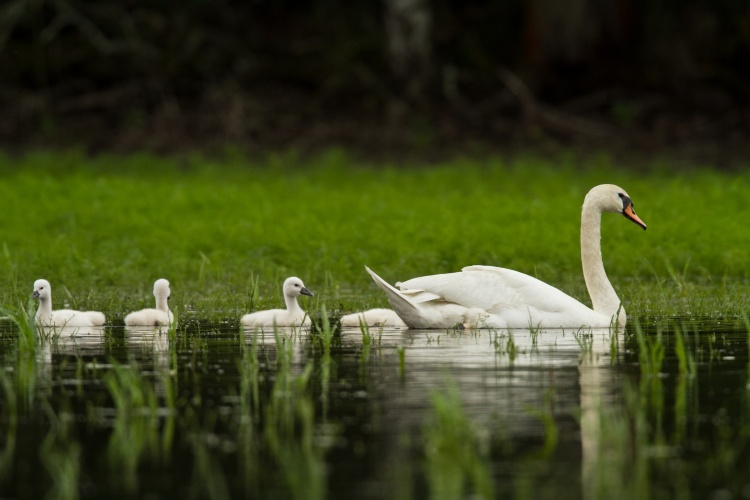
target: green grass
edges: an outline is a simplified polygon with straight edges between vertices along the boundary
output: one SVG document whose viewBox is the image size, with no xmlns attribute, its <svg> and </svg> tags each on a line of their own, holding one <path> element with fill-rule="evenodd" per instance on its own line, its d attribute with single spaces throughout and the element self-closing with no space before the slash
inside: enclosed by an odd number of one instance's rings
<svg viewBox="0 0 750 500">
<path fill-rule="evenodd" d="M 444 391 L 434 391 L 431 396 L 434 415 L 423 425 L 424 457 L 424 466 L 431 498 L 436 499 L 452 499 L 465 497 L 469 489 L 476 497 L 487 499 L 494 498 L 493 486 L 487 450 L 483 450 L 478 431 L 464 410 L 458 387 L 453 384 L 448 384 Z"/>
<path fill-rule="evenodd" d="M 528 156 L 479 160 L 453 159 L 434 165 L 365 164 L 334 150 L 310 159 L 291 153 L 252 160 L 229 154 L 221 160 L 192 156 L 165 158 L 149 155 L 89 157 L 75 151 L 30 153 L 19 157 L 0 156 L 0 198 L 5 208 L 0 225 L 0 304 L 16 304 L 29 298 L 34 280 L 43 277 L 52 282 L 54 307 L 100 308 L 116 324 L 129 310 L 152 305 L 152 281 L 163 276 L 172 282 L 172 305 L 185 321 L 193 317 L 236 320 L 249 309 L 282 306 L 281 281 L 290 274 L 300 276 L 316 297 L 300 301 L 309 312 L 325 306 L 332 316 L 360 308 L 387 305 L 385 297 L 372 285 L 363 268 L 366 263 L 390 282 L 424 274 L 455 271 L 469 264 L 500 265 L 533 275 L 588 303 L 580 270 L 579 241 L 580 206 L 587 190 L 598 183 L 616 183 L 628 191 L 639 214 L 650 228 L 644 232 L 621 216 L 603 215 L 603 252 L 607 271 L 630 315 L 687 314 L 738 314 L 747 309 L 750 286 L 749 172 L 722 172 L 707 167 L 684 170 L 667 162 L 628 168 L 604 156 L 582 159 L 572 154 L 549 160 Z"/>
</svg>

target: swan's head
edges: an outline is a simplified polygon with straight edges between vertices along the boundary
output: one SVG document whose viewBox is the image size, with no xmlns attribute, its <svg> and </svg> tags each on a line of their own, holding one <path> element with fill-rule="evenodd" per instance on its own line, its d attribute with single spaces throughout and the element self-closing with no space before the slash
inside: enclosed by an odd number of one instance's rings
<svg viewBox="0 0 750 500">
<path fill-rule="evenodd" d="M 609 184 L 605 184 L 594 187 L 590 190 L 586 196 L 584 202 L 584 207 L 589 206 L 594 206 L 603 212 L 608 212 L 619 213 L 640 226 L 645 230 L 647 226 L 635 213 L 633 202 L 625 190 L 615 185 Z"/>
<path fill-rule="evenodd" d="M 285 296 L 296 297 L 300 295 L 304 295 L 313 296 L 313 293 L 308 290 L 300 279 L 296 277 L 291 277 L 286 279 L 283 285 L 283 291 Z"/>
<path fill-rule="evenodd" d="M 155 297 L 165 297 L 169 299 L 171 294 L 169 281 L 165 279 L 158 279 L 154 284 L 153 293 Z"/>
<path fill-rule="evenodd" d="M 43 279 L 39 279 L 34 282 L 34 289 L 32 294 L 32 298 L 43 300 L 51 297 L 51 287 L 48 281 Z"/>
</svg>

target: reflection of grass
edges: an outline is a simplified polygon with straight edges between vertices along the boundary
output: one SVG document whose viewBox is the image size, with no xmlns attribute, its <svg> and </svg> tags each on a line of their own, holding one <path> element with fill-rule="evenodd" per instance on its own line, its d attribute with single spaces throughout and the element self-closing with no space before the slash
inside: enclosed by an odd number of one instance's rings
<svg viewBox="0 0 750 500">
<path fill-rule="evenodd" d="M 137 468 L 144 459 L 156 460 L 160 456 L 167 456 L 171 447 L 173 427 L 169 417 L 161 437 L 159 431 L 159 403 L 151 382 L 146 380 L 135 366 L 124 366 L 112 360 L 112 369 L 105 377 L 105 383 L 113 400 L 116 411 L 114 426 L 109 442 L 108 453 L 114 477 L 122 477 L 123 484 L 130 491 L 136 491 L 138 484 Z M 174 395 L 170 382 L 166 389 L 166 401 L 168 405 L 174 404 Z"/>
<path fill-rule="evenodd" d="M 639 347 L 639 363 L 642 374 L 649 376 L 656 376 L 660 373 L 665 354 L 665 348 L 663 344 L 663 337 L 660 331 L 654 338 L 645 334 L 639 322 L 636 322 L 635 327 L 636 336 Z"/>
<path fill-rule="evenodd" d="M 45 404 L 45 409 L 51 425 L 51 429 L 45 438 L 41 446 L 40 453 L 41 460 L 52 480 L 52 489 L 47 493 L 47 498 L 61 499 L 66 500 L 79 498 L 79 480 L 81 465 L 81 458 L 82 448 L 81 443 L 69 436 L 71 423 L 74 419 L 74 415 L 67 411 L 54 411 L 51 406 Z"/>
<path fill-rule="evenodd" d="M 584 478 L 586 482 L 584 486 L 591 498 L 605 498 L 622 499 L 649 498 L 648 435 L 648 425 L 644 406 L 640 404 L 638 395 L 632 387 L 626 386 L 624 408 L 610 408 L 603 406 L 589 410 L 600 413 L 596 419 L 599 424 L 598 429 L 590 430 L 585 429 L 581 432 L 594 432 L 585 438 L 593 440 L 593 447 L 589 448 L 595 455 L 591 457 L 583 457 L 593 462 L 588 464 L 587 473 L 591 475 Z"/>
<path fill-rule="evenodd" d="M 315 416 L 312 398 L 308 392 L 309 382 L 314 367 L 309 363 L 299 376 L 293 376 L 288 369 L 280 372 L 274 385 L 270 403 L 266 406 L 265 416 L 264 437 L 272 455 L 275 459 L 285 483 L 292 498 L 305 499 L 320 499 L 325 497 L 325 471 L 323 465 L 323 449 L 315 441 Z"/>
<path fill-rule="evenodd" d="M 685 376 L 694 377 L 696 373 L 696 368 L 693 356 L 687 344 L 686 339 L 680 326 L 675 326 L 674 330 L 675 340 L 675 353 L 678 359 L 678 370 L 681 375 Z"/>
<path fill-rule="evenodd" d="M 487 451 L 483 447 L 476 430 L 473 424 L 464 411 L 458 389 L 455 385 L 450 385 L 445 392 L 433 392 L 432 396 L 433 414 L 423 429 L 425 468 L 431 499 L 446 499 L 463 498 L 470 491 L 482 498 L 493 499 L 493 485 L 487 458 Z"/>
<path fill-rule="evenodd" d="M 2 421 L 8 423 L 3 426 L 1 435 L 3 439 L 2 448 L 0 451 L 0 480 L 4 480 L 10 472 L 15 454 L 15 448 L 17 439 L 18 415 L 19 410 L 16 392 L 13 382 L 10 377 L 4 370 L 0 370 L 0 387 L 2 390 L 2 411 Z"/>
</svg>

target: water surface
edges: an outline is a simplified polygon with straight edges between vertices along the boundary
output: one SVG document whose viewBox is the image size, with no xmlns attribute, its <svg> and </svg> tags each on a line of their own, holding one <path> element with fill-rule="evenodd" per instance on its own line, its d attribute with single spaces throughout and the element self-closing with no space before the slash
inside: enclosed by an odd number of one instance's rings
<svg viewBox="0 0 750 500">
<path fill-rule="evenodd" d="M 368 334 L 352 328 L 332 334 L 288 330 L 258 334 L 215 324 L 173 332 L 113 327 L 65 332 L 24 351 L 11 324 L 2 323 L 3 398 L 0 402 L 0 490 L 3 497 L 37 498 L 46 495 L 92 497 L 268 497 L 341 498 L 422 497 L 449 493 L 537 498 L 672 497 L 676 495 L 750 497 L 748 334 L 740 320 L 644 319 L 640 338 L 633 324 L 618 334 L 605 330 L 436 331 L 373 329 Z"/>
</svg>

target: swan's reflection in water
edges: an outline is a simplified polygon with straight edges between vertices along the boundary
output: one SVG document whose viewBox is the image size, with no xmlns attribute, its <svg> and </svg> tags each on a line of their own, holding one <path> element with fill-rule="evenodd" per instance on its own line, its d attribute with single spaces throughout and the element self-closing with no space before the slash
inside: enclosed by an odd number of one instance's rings
<svg viewBox="0 0 750 500">
<path fill-rule="evenodd" d="M 125 340 L 129 357 L 147 371 L 154 370 L 152 372 L 166 374 L 170 372 L 170 338 L 168 326 L 126 326 L 124 330 Z"/>
<path fill-rule="evenodd" d="M 579 368 L 583 363 L 608 366 L 612 339 L 609 329 L 595 329 L 577 330 L 549 329 L 531 330 L 525 329 L 460 331 L 371 329 L 372 343 L 380 343 L 392 372 L 384 371 L 383 376 L 391 378 L 388 384 L 396 384 L 400 389 L 394 392 L 397 402 L 396 407 L 428 405 L 430 391 L 444 389 L 447 377 L 453 379 L 459 387 L 468 411 L 481 419 L 491 418 L 494 413 L 508 418 L 513 426 L 527 420 L 529 407 L 539 408 L 547 404 L 550 392 L 554 392 L 556 412 L 577 412 L 581 388 Z M 343 329 L 344 342 L 350 345 L 363 343 L 363 336 L 359 328 Z M 403 380 L 399 382 L 400 361 L 398 352 L 403 348 L 404 366 Z"/>
<path fill-rule="evenodd" d="M 290 342 L 297 344 L 310 332 L 310 328 L 302 327 L 243 327 L 242 331 L 247 342 L 258 342 L 259 345 L 269 346 Z"/>
<path fill-rule="evenodd" d="M 465 410 L 474 423 L 492 434 L 502 427 L 502 434 L 518 440 L 531 439 L 540 440 L 543 430 L 538 412 L 551 412 L 561 435 L 565 436 L 567 446 L 580 435 L 581 471 L 584 496 L 591 497 L 595 490 L 586 491 L 586 485 L 591 484 L 598 460 L 601 406 L 616 390 L 611 357 L 624 350 L 624 335 L 607 329 L 564 330 L 560 329 L 459 331 L 370 329 L 371 343 L 381 346 L 382 357 L 372 367 L 381 371 L 377 376 L 380 392 L 391 434 L 413 435 L 431 410 L 431 394 L 435 391 L 444 391 L 448 383 L 455 383 L 461 395 Z M 358 328 L 343 329 L 343 343 L 353 348 L 363 343 L 365 337 Z M 399 351 L 403 353 L 403 374 Z"/>
<path fill-rule="evenodd" d="M 40 339 L 36 346 L 37 380 L 40 386 L 47 386 L 52 383 L 53 371 L 60 374 L 60 383 L 80 385 L 84 382 L 78 378 L 79 364 L 86 364 L 102 356 L 105 351 L 106 339 L 106 331 L 104 326 L 83 326 L 79 327 L 37 327 L 37 334 Z"/>
<path fill-rule="evenodd" d="M 258 349 L 257 355 L 277 360 L 281 352 L 287 356 L 284 362 L 292 364 L 292 373 L 296 374 L 301 371 L 306 360 L 304 353 L 304 343 L 310 333 L 310 328 L 294 326 L 296 327 L 244 327 L 242 331 L 246 346 L 249 350 L 254 345 Z"/>
<path fill-rule="evenodd" d="M 611 367 L 611 352 L 622 352 L 622 334 L 614 337 L 609 330 L 563 330 L 461 331 L 411 330 L 371 328 L 367 339 L 358 328 L 344 329 L 330 368 L 330 391 L 320 390 L 330 397 L 330 419 L 359 433 L 357 439 L 377 431 L 383 464 L 396 463 L 403 454 L 402 436 L 419 436 L 428 416 L 433 413 L 432 393 L 445 390 L 448 383 L 457 385 L 467 415 L 486 436 L 508 436 L 527 447 L 542 447 L 544 428 L 539 418 L 539 411 L 551 413 L 560 434 L 559 448 L 565 457 L 566 474 L 581 474 L 584 496 L 593 497 L 596 490 L 586 491 L 595 480 L 600 450 L 601 406 L 608 404 L 616 390 L 615 372 Z M 322 367 L 320 349 L 312 348 L 309 330 L 296 328 L 244 329 L 237 338 L 237 330 L 196 334 L 192 332 L 171 337 L 167 328 L 94 328 L 60 332 L 37 351 L 40 366 L 55 366 L 55 380 L 74 380 L 77 358 L 103 365 L 114 357 L 118 362 L 138 364 L 140 373 L 152 381 L 157 395 L 165 394 L 165 377 L 171 377 L 179 365 L 178 385 L 225 402 L 228 390 L 243 374 L 238 372 L 238 342 L 244 342 L 247 354 L 255 347 L 262 367 L 274 377 L 280 368 L 276 363 L 280 350 L 289 355 L 292 373 L 300 373 L 309 362 Z M 212 374 L 193 378 L 193 355 L 197 350 L 207 353 L 209 365 L 202 373 Z M 224 371 L 220 376 L 214 367 L 220 365 Z M 63 361 L 69 363 L 61 378 Z M 99 376 L 99 391 L 106 390 Z"/>
</svg>

